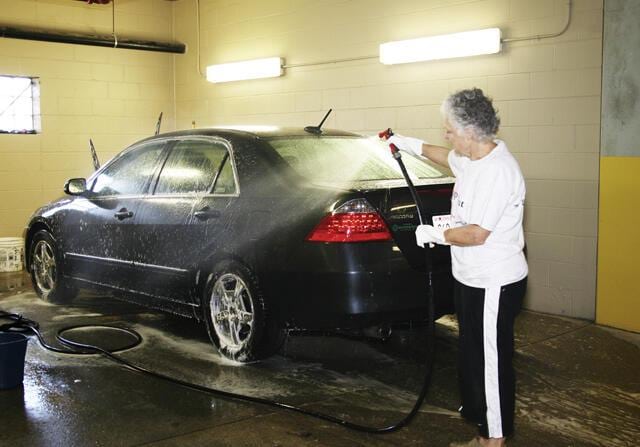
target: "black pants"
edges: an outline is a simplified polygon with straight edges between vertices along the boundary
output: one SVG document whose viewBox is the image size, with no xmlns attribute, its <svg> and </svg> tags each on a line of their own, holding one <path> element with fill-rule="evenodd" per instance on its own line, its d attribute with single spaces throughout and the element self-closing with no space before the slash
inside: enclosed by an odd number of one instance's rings
<svg viewBox="0 0 640 447">
<path fill-rule="evenodd" d="M 456 310 L 459 326 L 459 345 L 458 376 L 462 401 L 461 413 L 464 418 L 478 425 L 481 436 L 498 438 L 509 436 L 513 433 L 515 402 L 515 373 L 512 365 L 514 321 L 521 308 L 527 282 L 526 278 L 520 281 L 500 287 L 483 289 L 470 287 L 456 281 L 454 291 Z"/>
</svg>

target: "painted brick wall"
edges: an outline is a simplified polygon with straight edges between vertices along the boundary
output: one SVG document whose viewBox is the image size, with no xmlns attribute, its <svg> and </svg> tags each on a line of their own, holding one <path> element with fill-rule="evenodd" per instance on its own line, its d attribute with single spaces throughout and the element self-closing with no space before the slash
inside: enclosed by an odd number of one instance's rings
<svg viewBox="0 0 640 447">
<path fill-rule="evenodd" d="M 92 137 L 102 163 L 132 142 L 153 133 L 159 112 L 164 111 L 164 129 L 174 129 L 173 56 L 168 54 L 0 38 L 0 75 L 40 76 L 41 93 L 42 133 L 35 135 L 0 135 L 0 237 L 20 236 L 30 214 L 42 204 L 61 195 L 64 182 L 71 177 L 87 177 L 93 170 L 87 140 Z M 67 0 L 38 1 L 34 0 L 0 0 L 3 25 L 58 30 L 77 33 L 110 35 L 112 28 L 112 6 L 93 5 Z M 130 2 L 116 2 L 116 34 L 122 37 L 167 41 L 173 40 L 173 4 L 162 0 L 141 0 Z"/>
<path fill-rule="evenodd" d="M 536 310 L 593 319 L 595 314 L 596 249 L 602 49 L 602 0 L 574 0 L 574 11 L 568 31 L 558 38 L 507 43 L 499 55 L 385 67 L 374 59 L 287 69 L 283 78 L 214 85 L 206 82 L 201 75 L 206 65 L 269 56 L 283 56 L 289 65 L 378 54 L 380 42 L 497 26 L 507 38 L 558 32 L 566 22 L 567 2 L 559 0 L 402 0 L 391 2 L 383 0 L 267 0 L 263 1 L 201 0 L 200 29 L 201 48 L 198 55 L 195 2 L 177 2 L 175 12 L 176 39 L 189 44 L 190 52 L 176 60 L 176 87 L 177 127 L 235 124 L 270 124 L 299 126 L 317 123 L 329 107 L 335 110 L 326 125 L 371 135 L 385 127 L 437 143 L 443 143 L 438 105 L 449 92 L 472 86 L 481 87 L 493 97 L 502 117 L 501 134 L 520 162 L 528 184 L 525 226 L 531 271 L 527 307 Z"/>
</svg>

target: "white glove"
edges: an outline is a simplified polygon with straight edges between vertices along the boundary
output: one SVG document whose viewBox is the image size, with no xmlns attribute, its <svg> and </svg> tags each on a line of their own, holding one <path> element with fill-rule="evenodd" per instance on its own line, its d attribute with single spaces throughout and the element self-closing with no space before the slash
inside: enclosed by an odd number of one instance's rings
<svg viewBox="0 0 640 447">
<path fill-rule="evenodd" d="M 445 239 L 444 230 L 442 230 L 430 225 L 419 225 L 416 229 L 415 233 L 416 237 L 416 242 L 418 246 L 423 247 L 427 244 L 430 244 L 430 246 L 435 243 L 442 245 L 451 245 Z"/>
<path fill-rule="evenodd" d="M 424 143 L 424 141 L 419 139 L 410 137 L 406 137 L 396 134 L 388 138 L 386 142 L 390 144 L 392 143 L 400 150 L 411 154 L 417 156 L 423 156 L 422 151 L 422 146 Z"/>
</svg>

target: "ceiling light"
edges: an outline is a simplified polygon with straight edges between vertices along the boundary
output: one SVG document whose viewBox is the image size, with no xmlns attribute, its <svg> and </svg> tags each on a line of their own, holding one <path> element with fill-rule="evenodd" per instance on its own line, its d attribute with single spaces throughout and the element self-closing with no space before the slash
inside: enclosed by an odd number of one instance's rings
<svg viewBox="0 0 640 447">
<path fill-rule="evenodd" d="M 207 66 L 206 77 L 209 82 L 216 83 L 263 78 L 276 77 L 283 75 L 283 60 L 279 57 L 266 58 Z"/>
<path fill-rule="evenodd" d="M 480 30 L 442 35 L 399 41 L 389 42 L 380 45 L 380 61 L 384 64 L 395 64 L 470 56 L 499 53 L 501 46 L 501 35 L 499 27 Z"/>
</svg>

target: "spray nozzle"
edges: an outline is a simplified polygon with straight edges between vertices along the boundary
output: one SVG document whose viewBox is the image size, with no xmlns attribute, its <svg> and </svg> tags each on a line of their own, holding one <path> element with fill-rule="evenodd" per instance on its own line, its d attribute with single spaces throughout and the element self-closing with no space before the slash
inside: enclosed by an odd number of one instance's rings
<svg viewBox="0 0 640 447">
<path fill-rule="evenodd" d="M 394 135 L 394 134 L 391 128 L 387 128 L 387 129 L 382 131 L 378 133 L 378 137 L 382 139 L 387 139 L 392 136 Z"/>
</svg>

